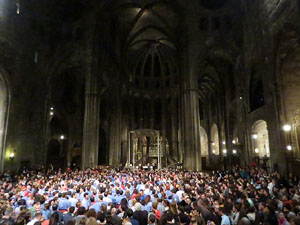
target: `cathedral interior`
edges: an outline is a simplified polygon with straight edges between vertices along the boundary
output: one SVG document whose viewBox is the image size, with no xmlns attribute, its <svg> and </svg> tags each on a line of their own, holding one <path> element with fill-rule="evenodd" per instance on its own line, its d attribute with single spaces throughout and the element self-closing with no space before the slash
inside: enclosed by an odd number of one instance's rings
<svg viewBox="0 0 300 225">
<path fill-rule="evenodd" d="M 0 8 L 0 171 L 11 170 L 15 171 L 24 166 L 39 166 L 52 164 L 55 168 L 77 167 L 84 168 L 106 165 L 114 166 L 159 163 L 161 167 L 181 166 L 186 169 L 199 171 L 220 168 L 229 168 L 236 164 L 244 166 L 256 162 L 287 175 L 300 173 L 300 0 L 38 0 L 1 0 Z"/>
</svg>

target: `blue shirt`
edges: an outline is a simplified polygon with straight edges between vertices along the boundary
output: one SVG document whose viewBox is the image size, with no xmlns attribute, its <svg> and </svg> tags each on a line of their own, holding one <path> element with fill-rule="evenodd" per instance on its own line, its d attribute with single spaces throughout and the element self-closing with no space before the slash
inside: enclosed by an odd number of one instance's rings
<svg viewBox="0 0 300 225">
<path fill-rule="evenodd" d="M 221 223 L 221 225 L 230 225 L 231 224 L 230 221 L 229 217 L 226 215 L 224 215 L 220 218 L 222 218 Z"/>
<path fill-rule="evenodd" d="M 67 210 L 70 206 L 71 208 L 71 202 L 68 200 L 64 198 L 60 198 L 59 200 L 58 207 L 59 210 Z"/>
</svg>

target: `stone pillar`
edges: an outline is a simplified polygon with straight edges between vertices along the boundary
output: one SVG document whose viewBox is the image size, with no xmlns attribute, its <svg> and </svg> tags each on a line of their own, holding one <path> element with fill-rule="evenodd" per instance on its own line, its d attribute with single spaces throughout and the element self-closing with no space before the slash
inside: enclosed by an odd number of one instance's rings
<svg viewBox="0 0 300 225">
<path fill-rule="evenodd" d="M 192 89 L 188 89 L 184 91 L 182 106 L 183 106 L 182 111 L 184 119 L 183 124 L 184 152 L 185 150 L 184 163 L 184 168 L 192 170 L 201 170 L 202 168 L 201 162 L 200 129 L 200 121 L 198 95 L 196 91 Z"/>
<path fill-rule="evenodd" d="M 138 123 L 138 128 L 140 129 L 144 128 L 143 125 L 143 119 L 144 121 L 143 114 L 143 98 L 141 97 L 139 98 L 138 107 L 138 118 L 139 116 L 138 121 L 139 125 Z"/>
<path fill-rule="evenodd" d="M 116 99 L 116 106 L 114 110 L 113 108 L 113 112 L 111 116 L 111 121 L 110 136 L 110 140 L 109 159 L 109 164 L 112 165 L 117 165 L 120 163 L 121 157 L 121 106 L 119 96 L 117 96 Z"/>
<path fill-rule="evenodd" d="M 172 116 L 172 155 L 178 162 L 179 157 L 178 146 L 178 131 L 177 114 L 177 110 L 176 106 L 177 106 L 176 102 L 176 98 L 173 97 L 171 100 Z"/>
<path fill-rule="evenodd" d="M 99 135 L 99 124 L 100 104 L 100 100 L 98 82 L 97 76 L 93 73 L 89 67 L 86 81 L 85 92 L 85 110 L 84 114 L 83 137 L 82 161 L 82 168 L 94 167 L 94 166 L 98 165 Z"/>
<path fill-rule="evenodd" d="M 150 128 L 153 129 L 154 129 L 155 118 L 154 111 L 154 101 L 152 98 L 150 101 Z"/>
</svg>

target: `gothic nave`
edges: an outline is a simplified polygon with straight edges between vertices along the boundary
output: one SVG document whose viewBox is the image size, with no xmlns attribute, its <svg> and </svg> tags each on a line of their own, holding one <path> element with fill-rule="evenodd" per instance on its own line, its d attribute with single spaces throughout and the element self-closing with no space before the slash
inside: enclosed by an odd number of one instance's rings
<svg viewBox="0 0 300 225">
<path fill-rule="evenodd" d="M 255 162 L 277 170 L 286 175 L 299 174 L 300 160 L 300 0 L 77 0 L 1 0 L 0 5 L 0 163 L 2 171 L 9 170 L 17 171 L 22 166 L 52 165 L 56 168 L 75 167 L 86 168 L 101 165 L 144 165 L 157 163 L 162 167 L 174 167 L 179 165 L 186 169 L 199 171 L 233 167 L 236 163 L 245 166 Z"/>
</svg>

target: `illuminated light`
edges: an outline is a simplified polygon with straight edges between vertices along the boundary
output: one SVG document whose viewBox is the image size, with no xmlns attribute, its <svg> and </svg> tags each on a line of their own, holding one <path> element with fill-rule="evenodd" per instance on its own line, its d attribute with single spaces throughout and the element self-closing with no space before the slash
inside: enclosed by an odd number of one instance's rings
<svg viewBox="0 0 300 225">
<path fill-rule="evenodd" d="M 256 134 L 254 134 L 252 135 L 253 139 L 257 139 L 258 137 L 258 135 Z"/>
<path fill-rule="evenodd" d="M 234 154 L 238 153 L 236 152 L 238 151 L 234 149 L 232 152 Z"/>
<path fill-rule="evenodd" d="M 226 143 L 224 140 L 223 142 L 222 142 L 224 146 Z"/>
<path fill-rule="evenodd" d="M 212 153 L 215 154 L 217 152 L 214 150 L 212 150 Z"/>
<path fill-rule="evenodd" d="M 212 145 L 215 146 L 215 143 L 213 141 Z"/>
<path fill-rule="evenodd" d="M 240 99 L 241 100 L 244 98 L 241 96 Z"/>
<path fill-rule="evenodd" d="M 52 107 L 50 107 L 50 110 L 53 111 L 55 109 Z"/>
<path fill-rule="evenodd" d="M 259 149 L 257 148 L 255 148 L 255 153 L 259 153 Z"/>
<path fill-rule="evenodd" d="M 62 134 L 60 137 L 61 140 L 64 140 L 65 138 L 64 134 L 63 136 Z"/>
<path fill-rule="evenodd" d="M 226 148 L 225 150 L 224 148 L 223 153 L 226 154 L 227 152 Z"/>
<path fill-rule="evenodd" d="M 234 140 L 231 142 L 234 144 L 236 144 L 236 141 Z"/>
<path fill-rule="evenodd" d="M 291 151 L 292 150 L 292 146 L 290 145 L 289 145 L 285 148 L 287 148 L 287 150 Z"/>
<path fill-rule="evenodd" d="M 286 131 L 286 132 L 291 130 L 291 125 L 287 124 L 283 126 L 283 130 Z"/>
<path fill-rule="evenodd" d="M 14 158 L 15 156 L 15 155 L 12 151 L 9 156 L 10 158 Z"/>
<path fill-rule="evenodd" d="M 50 114 L 50 116 L 53 116 L 54 114 L 55 113 L 51 111 Z"/>
</svg>

